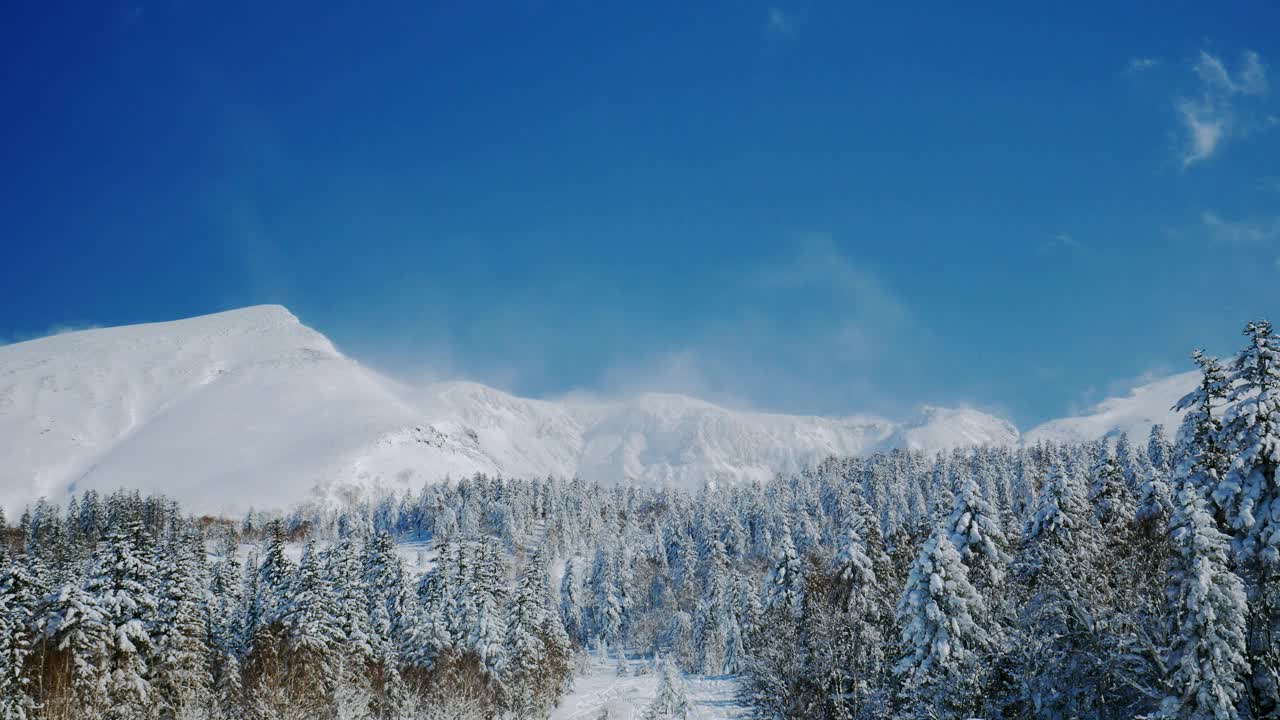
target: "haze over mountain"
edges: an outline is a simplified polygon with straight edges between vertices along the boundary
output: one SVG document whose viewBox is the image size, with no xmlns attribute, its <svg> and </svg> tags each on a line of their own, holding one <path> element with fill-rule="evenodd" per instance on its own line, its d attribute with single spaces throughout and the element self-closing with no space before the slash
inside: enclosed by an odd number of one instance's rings
<svg viewBox="0 0 1280 720">
<path fill-rule="evenodd" d="M 969 408 L 925 408 L 908 423 L 867 415 L 830 418 L 736 411 L 682 395 L 649 393 L 624 399 L 551 401 L 521 398 L 471 381 L 409 386 L 378 373 L 343 355 L 325 338 L 280 306 L 260 306 L 177 321 L 81 331 L 0 347 L 0 503 L 12 509 L 41 495 L 60 501 L 70 492 L 123 487 L 163 491 L 199 510 L 214 512 L 285 506 L 310 497 L 339 497 L 369 487 L 415 488 L 425 481 L 480 472 L 516 476 L 546 475 L 688 488 L 766 479 L 831 454 L 858 454 L 896 446 L 932 452 L 972 444 L 1015 444 L 1023 439 L 1012 423 Z M 1121 430 L 1140 436 L 1153 422 L 1176 423 L 1167 407 L 1195 381 L 1189 373 L 1136 389 L 1130 397 L 1105 401 L 1087 416 L 1049 422 L 1027 433 L 1028 440 L 1082 440 Z"/>
</svg>

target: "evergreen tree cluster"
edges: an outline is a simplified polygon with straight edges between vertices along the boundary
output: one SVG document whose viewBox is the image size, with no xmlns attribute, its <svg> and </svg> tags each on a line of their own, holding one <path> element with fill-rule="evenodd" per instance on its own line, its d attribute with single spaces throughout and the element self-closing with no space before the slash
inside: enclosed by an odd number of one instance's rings
<svg viewBox="0 0 1280 720">
<path fill-rule="evenodd" d="M 1246 327 L 1247 346 L 1226 364 L 1197 352 L 1203 382 L 1177 406 L 1187 412 L 1173 444 L 1158 425 L 1142 445 L 1123 435 L 1086 444 L 967 448 L 932 456 L 904 450 L 827 460 L 773 481 L 695 492 L 544 479 L 469 478 L 427 485 L 417 493 L 380 495 L 339 507 L 306 504 L 283 516 L 252 512 L 234 522 L 186 517 L 167 499 L 85 493 L 62 510 L 43 501 L 28 509 L 0 547 L 0 718 L 545 718 L 570 687 L 578 653 L 614 654 L 623 673 L 637 671 L 627 657 L 662 656 L 660 691 L 649 717 L 686 717 L 681 673 L 738 675 L 743 699 L 760 718 L 1265 718 L 1280 715 L 1280 340 L 1265 321 Z M 422 549 L 415 563 L 401 557 L 408 542 Z"/>
</svg>

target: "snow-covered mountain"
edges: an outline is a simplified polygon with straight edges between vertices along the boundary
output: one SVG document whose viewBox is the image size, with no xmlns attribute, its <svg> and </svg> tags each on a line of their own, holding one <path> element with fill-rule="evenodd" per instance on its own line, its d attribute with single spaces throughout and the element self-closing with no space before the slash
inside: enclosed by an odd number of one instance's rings
<svg viewBox="0 0 1280 720">
<path fill-rule="evenodd" d="M 1135 443 L 1143 443 L 1154 424 L 1163 424 L 1167 436 L 1172 438 L 1177 431 L 1181 420 L 1181 414 L 1171 409 L 1181 397 L 1195 388 L 1200 377 L 1197 371 L 1175 375 L 1133 388 L 1126 396 L 1106 399 L 1095 406 L 1085 415 L 1049 421 L 1030 430 L 1024 436 L 1024 442 L 1031 444 L 1044 440 L 1060 442 L 1080 442 L 1127 432 Z"/>
<path fill-rule="evenodd" d="M 414 487 L 425 481 L 480 472 L 511 475 L 578 475 L 594 481 L 693 486 L 770 478 L 775 472 L 796 469 L 828 453 L 857 454 L 892 445 L 934 450 L 975 443 L 1016 443 L 1019 435 L 1010 423 L 973 410 L 926 409 L 915 421 L 902 425 L 874 416 L 826 418 L 735 411 L 681 395 L 646 394 L 624 400 L 537 400 L 521 398 L 475 383 L 453 382 L 410 388 L 343 356 L 328 340 L 279 306 L 260 306 L 178 321 L 81 331 L 0 347 L 0 503 L 12 508 L 42 495 L 61 501 L 69 492 L 124 487 L 163 491 L 202 511 L 285 506 L 315 493 L 330 497 L 373 486 Z"/>
</svg>

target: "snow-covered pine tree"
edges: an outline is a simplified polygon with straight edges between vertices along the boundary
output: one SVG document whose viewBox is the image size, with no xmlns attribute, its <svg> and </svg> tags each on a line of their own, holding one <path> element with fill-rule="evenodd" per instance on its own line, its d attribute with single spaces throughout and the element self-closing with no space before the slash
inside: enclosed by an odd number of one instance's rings
<svg viewBox="0 0 1280 720">
<path fill-rule="evenodd" d="M 56 652 L 56 660 L 51 672 L 57 676 L 69 678 L 69 682 L 65 683 L 69 692 L 57 697 L 46 697 L 44 705 L 50 716 L 66 715 L 81 712 L 91 715 L 101 713 L 107 688 L 106 663 L 110 638 L 104 615 L 96 596 L 89 594 L 80 583 L 65 585 L 47 601 L 44 613 L 47 619 L 44 629 L 45 644 Z"/>
<path fill-rule="evenodd" d="M 1108 532 L 1118 532 L 1134 517 L 1136 504 L 1121 463 L 1112 452 L 1108 440 L 1104 437 L 1097 442 L 1095 449 L 1095 458 L 1090 471 L 1090 480 L 1088 498 L 1100 525 Z"/>
<path fill-rule="evenodd" d="M 1049 478 L 1040 495 L 1035 515 L 1027 522 L 1017 563 L 1022 596 L 1019 606 L 1016 676 L 1022 679 L 1022 705 L 1058 717 L 1091 716 L 1105 700 L 1101 696 L 1099 676 L 1104 655 L 1098 621 L 1101 601 L 1095 562 L 1102 551 L 1100 530 L 1078 482 L 1068 468 L 1059 449 L 1051 451 Z"/>
<path fill-rule="evenodd" d="M 294 566 L 285 553 L 286 539 L 283 522 L 277 519 L 269 522 L 266 527 L 266 543 L 261 556 L 261 564 L 257 570 L 256 595 L 255 599 L 257 620 L 254 627 L 246 628 L 251 632 L 262 629 L 277 623 L 292 593 L 292 583 L 296 574 Z"/>
<path fill-rule="evenodd" d="M 372 613 L 369 606 L 369 588 L 365 587 L 364 566 L 361 561 L 360 550 L 350 535 L 338 539 L 325 555 L 325 577 L 333 591 L 335 618 L 339 631 L 340 647 L 334 672 L 337 691 L 333 694 L 339 717 L 365 717 L 370 715 L 374 699 L 370 679 L 370 668 L 374 661 L 375 633 L 371 623 Z"/>
<path fill-rule="evenodd" d="M 560 589 L 560 614 L 564 629 L 571 640 L 579 646 L 585 646 L 590 638 L 584 617 L 585 591 L 582 585 L 582 573 L 580 568 L 585 561 L 581 556 L 573 556 L 566 561 L 563 570 Z"/>
<path fill-rule="evenodd" d="M 1277 468 L 1280 464 L 1280 341 L 1267 321 L 1250 322 L 1244 331 L 1250 342 L 1234 359 L 1227 381 L 1231 388 L 1228 399 L 1231 403 L 1224 417 L 1219 443 L 1231 454 L 1231 463 L 1219 487 L 1232 497 L 1227 515 L 1239 536 L 1241 553 L 1247 558 L 1258 553 L 1269 564 L 1280 564 L 1280 507 L 1274 507 L 1280 498 L 1280 487 L 1277 483 Z"/>
<path fill-rule="evenodd" d="M 280 620 L 284 634 L 286 663 L 288 668 L 288 698 L 292 707 L 313 709 L 317 713 L 321 711 L 338 685 L 338 651 L 342 633 L 333 590 L 326 577 L 315 544 L 309 541 L 304 549 L 297 575 L 291 585 L 294 591 L 288 604 L 282 608 Z"/>
<path fill-rule="evenodd" d="M 617 540 L 612 540 L 607 545 L 602 544 L 597 550 L 589 581 L 593 603 L 590 626 L 592 634 L 602 638 L 611 645 L 620 645 L 623 638 L 623 628 L 627 606 L 626 590 L 622 576 L 621 549 Z"/>
<path fill-rule="evenodd" d="M 1089 509 L 1078 482 L 1067 469 L 1060 456 L 1054 454 L 1049 477 L 1039 495 L 1038 504 L 1033 515 L 1027 520 L 1023 535 L 1023 549 L 1030 547 L 1051 549 L 1054 554 L 1070 555 L 1078 545 L 1077 536 L 1090 533 Z"/>
<path fill-rule="evenodd" d="M 1163 708 L 1168 716 L 1188 720 L 1231 720 L 1238 717 L 1249 667 L 1246 657 L 1245 635 L 1248 610 L 1243 584 L 1230 567 L 1227 537 L 1218 531 L 1196 484 L 1188 472 L 1191 468 L 1185 463 L 1179 470 L 1180 487 L 1169 525 L 1176 550 L 1169 572 L 1168 610 L 1173 626 L 1173 643 L 1169 658 L 1169 683 L 1172 691 Z"/>
<path fill-rule="evenodd" d="M 427 670 L 433 669 L 440 654 L 451 652 L 455 641 L 451 635 L 447 615 L 455 588 L 454 573 L 457 567 L 457 543 L 450 542 L 440 545 L 435 566 L 420 579 L 417 591 L 421 633 L 418 649 L 404 659 L 411 665 Z"/>
<path fill-rule="evenodd" d="M 412 654 L 420 630 L 414 625 L 418 615 L 413 611 L 411 594 L 403 562 L 396 550 L 394 540 L 389 533 L 381 532 L 365 544 L 364 559 L 365 584 L 368 590 L 371 612 L 381 605 L 390 624 L 387 630 L 390 644 L 382 654 L 393 652 L 399 655 Z M 375 631 L 374 643 L 376 647 L 377 639 Z"/>
<path fill-rule="evenodd" d="M 868 527 L 864 517 L 852 516 L 848 519 L 839 550 L 833 559 L 834 578 L 837 584 L 835 596 L 840 612 L 836 617 L 841 626 L 836 636 L 838 669 L 842 676 L 840 685 L 843 691 L 842 705 L 848 717 L 864 717 L 878 707 L 878 693 L 884 686 L 887 668 L 887 658 L 884 647 L 885 633 L 891 621 L 892 609 L 880 580 L 877 576 L 862 534 Z"/>
<path fill-rule="evenodd" d="M 1152 466 L 1166 473 L 1171 473 L 1173 469 L 1173 447 L 1166 434 L 1166 429 L 1163 424 L 1157 423 L 1150 428 L 1147 445 L 1147 458 Z"/>
<path fill-rule="evenodd" d="M 772 570 L 766 582 L 762 603 L 766 612 L 774 611 L 790 617 L 798 617 L 800 609 L 803 589 L 803 565 L 792 541 L 789 523 L 784 519 L 782 525 L 782 529 L 775 541 L 774 561 Z"/>
<path fill-rule="evenodd" d="M 969 581 L 967 569 L 944 527 L 938 527 L 924 544 L 909 573 L 907 583 L 897 607 L 898 620 L 902 627 L 901 639 L 904 655 L 894 668 L 902 678 L 912 717 L 969 717 L 979 701 L 985 668 L 978 662 L 993 642 L 990 631 L 980 620 L 986 613 L 983 599 Z"/>
<path fill-rule="evenodd" d="M 687 697 L 687 692 L 672 663 L 668 660 L 663 660 L 660 678 L 654 700 L 647 706 L 642 716 L 643 720 L 688 720 L 691 711 Z"/>
<path fill-rule="evenodd" d="M 344 665 L 348 668 L 359 668 L 362 675 L 374 657 L 369 594 L 365 581 L 359 550 L 349 535 L 337 541 L 326 555 L 325 575 L 334 594 L 334 602 L 343 645 Z"/>
<path fill-rule="evenodd" d="M 157 611 L 158 601 L 148 587 L 157 570 L 142 547 L 147 540 L 139 520 L 128 520 L 120 530 L 109 529 L 98 546 L 85 590 L 96 598 L 102 610 L 109 637 L 106 667 L 106 710 L 103 716 L 112 720 L 132 720 L 143 715 L 152 699 L 149 662 L 153 661 L 155 649 L 149 630 Z"/>
<path fill-rule="evenodd" d="M 549 699 L 540 685 L 540 671 L 546 659 L 546 648 L 541 636 L 547 613 L 545 591 L 541 584 L 543 580 L 531 571 L 521 579 L 513 596 L 508 614 L 506 645 L 505 654 L 510 659 L 505 671 L 510 681 L 506 682 L 511 710 L 539 717 L 549 707 Z"/>
<path fill-rule="evenodd" d="M 499 682 L 503 676 L 510 659 L 506 651 L 507 620 L 506 615 L 506 605 L 508 570 L 503 549 L 491 538 L 483 538 L 477 547 L 476 560 L 468 588 L 461 590 L 473 594 L 475 607 L 475 624 L 470 630 L 468 647 L 478 658 L 481 666 L 488 675 L 491 682 Z"/>
<path fill-rule="evenodd" d="M 1220 529 L 1234 529 L 1229 510 L 1235 505 L 1239 488 L 1224 482 L 1229 462 L 1225 449 L 1221 445 L 1222 425 L 1219 414 L 1229 392 L 1229 383 L 1225 369 L 1217 359 L 1196 350 L 1191 357 L 1201 371 L 1201 379 L 1197 388 L 1183 397 L 1175 404 L 1174 409 L 1185 413 L 1178 435 L 1173 462 L 1175 466 L 1191 460 L 1197 467 L 1190 475 L 1202 494 L 1212 502 Z"/>
<path fill-rule="evenodd" d="M 243 570 L 237 554 L 238 544 L 233 532 L 225 531 L 218 540 L 218 559 L 211 569 L 209 593 L 210 597 L 209 626 L 210 640 L 218 657 L 213 661 L 216 669 L 233 656 L 238 662 L 247 648 L 248 640 L 245 636 L 244 619 L 244 601 Z M 218 669 L 215 674 L 220 679 L 222 672 Z"/>
<path fill-rule="evenodd" d="M 989 593 L 999 589 L 1003 582 L 1005 570 L 1009 560 L 1005 550 L 1007 543 L 1002 530 L 1000 520 L 971 476 L 957 490 L 952 510 L 946 521 L 947 537 L 956 548 L 969 571 L 969 579 L 980 592 Z"/>
<path fill-rule="evenodd" d="M 0 579 L 0 720 L 27 720 L 36 708 L 25 666 L 32 652 L 35 629 L 35 609 L 25 587 L 27 583 L 22 568 L 22 558 L 7 560 L 4 577 Z"/>
<path fill-rule="evenodd" d="M 153 670 L 156 699 L 163 714 L 175 718 L 204 718 L 210 712 L 213 703 L 210 648 L 206 599 L 207 573 L 203 544 L 198 534 L 187 530 L 178 530 L 161 566 L 163 578 L 157 613 L 152 632 L 156 646 L 156 661 Z"/>
<path fill-rule="evenodd" d="M 1155 424 L 1151 429 L 1147 445 L 1147 461 L 1141 481 L 1141 489 L 1135 514 L 1135 520 L 1141 525 L 1154 525 L 1158 531 L 1162 529 L 1172 511 L 1173 501 L 1170 485 L 1170 477 L 1173 465 L 1173 449 L 1166 438 L 1163 425 Z"/>
<path fill-rule="evenodd" d="M 1121 431 L 1117 436 L 1114 451 L 1112 455 L 1113 460 L 1121 475 L 1131 497 L 1136 497 L 1140 482 L 1139 463 L 1136 452 L 1126 431 Z"/>
<path fill-rule="evenodd" d="M 695 646 L 698 650 L 700 671 L 704 674 L 716 674 L 733 671 L 725 666 L 729 646 L 737 634 L 729 601 L 730 581 L 727 551 L 718 537 L 712 537 L 708 543 L 707 556 L 704 562 L 704 588 L 694 613 Z"/>
<path fill-rule="evenodd" d="M 1251 607 L 1248 646 L 1253 675 L 1250 685 L 1253 696 L 1251 702 L 1256 712 L 1280 713 L 1280 523 L 1280 340 L 1267 320 L 1248 323 L 1244 331 L 1249 343 L 1235 356 L 1227 379 L 1230 389 L 1218 445 L 1229 455 L 1229 465 L 1214 497 L 1227 496 L 1226 517 L 1234 531 L 1234 541 L 1239 557 L 1239 569 L 1250 593 Z"/>
</svg>

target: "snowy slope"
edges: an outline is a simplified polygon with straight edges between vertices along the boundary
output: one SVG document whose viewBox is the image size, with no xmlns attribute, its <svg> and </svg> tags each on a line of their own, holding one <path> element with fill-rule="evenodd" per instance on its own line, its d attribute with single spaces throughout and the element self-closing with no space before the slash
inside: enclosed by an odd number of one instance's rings
<svg viewBox="0 0 1280 720">
<path fill-rule="evenodd" d="M 928 451 L 937 449 L 987 444 L 994 445 L 1016 445 L 1020 438 L 1019 431 L 1009 422 L 970 408 L 946 408 L 925 406 L 915 420 L 900 427 L 887 442 L 888 446 Z"/>
<path fill-rule="evenodd" d="M 1199 372 L 1194 371 L 1175 375 L 1134 388 L 1127 396 L 1104 400 L 1089 411 L 1086 415 L 1050 421 L 1034 428 L 1024 435 L 1024 442 L 1031 444 L 1044 440 L 1060 442 L 1076 442 L 1092 440 L 1105 435 L 1113 436 L 1126 431 L 1134 442 L 1144 442 L 1153 424 L 1163 424 L 1167 435 L 1173 437 L 1181 421 L 1181 414 L 1173 411 L 1172 407 L 1181 397 L 1195 388 L 1199 380 Z"/>
<path fill-rule="evenodd" d="M 596 720 L 606 716 L 612 720 L 641 720 L 657 694 L 660 669 L 648 667 L 653 658 L 630 658 L 626 675 L 618 675 L 616 659 L 593 654 L 584 658 L 586 667 L 574 680 L 574 686 L 551 713 L 551 720 Z M 689 706 L 689 720 L 726 720 L 749 717 L 749 709 L 740 705 L 736 698 L 738 687 L 733 676 L 684 676 L 679 679 Z"/>
<path fill-rule="evenodd" d="M 410 442 L 396 442 L 396 433 L 411 432 L 422 417 L 389 382 L 338 353 L 327 339 L 302 325 L 282 307 L 261 307 L 181 321 L 73 333 L 0 348 L 0 490 L 7 505 L 44 494 L 56 499 L 69 490 L 123 486 L 163 490 L 199 508 L 213 510 L 282 505 L 300 500 L 316 482 L 349 471 L 357 459 L 375 460 L 390 454 L 434 464 L 443 470 L 470 471 L 483 465 L 484 455 L 456 447 L 452 439 L 426 433 Z"/>
<path fill-rule="evenodd" d="M 699 486 L 767 478 L 831 453 L 857 454 L 894 444 L 933 450 L 974 443 L 1017 443 L 1017 431 L 1005 421 L 971 410 L 929 409 L 906 426 L 875 417 L 822 418 L 733 411 L 681 395 L 647 394 L 621 401 L 525 399 L 467 381 L 408 388 L 342 355 L 324 336 L 306 327 L 282 306 L 261 306 L 178 321 L 77 332 L 0 347 L 0 502 L 11 508 L 42 495 L 60 501 L 70 491 L 124 487 L 161 490 L 204 512 L 286 506 L 317 492 L 328 497 L 373 486 L 415 487 L 424 481 L 479 472 L 513 475 L 580 475 L 589 480 Z"/>
</svg>

